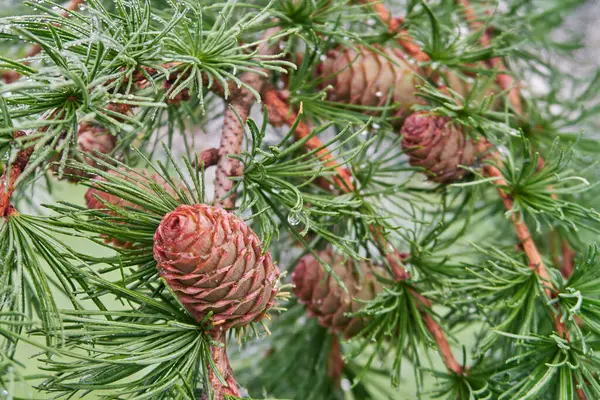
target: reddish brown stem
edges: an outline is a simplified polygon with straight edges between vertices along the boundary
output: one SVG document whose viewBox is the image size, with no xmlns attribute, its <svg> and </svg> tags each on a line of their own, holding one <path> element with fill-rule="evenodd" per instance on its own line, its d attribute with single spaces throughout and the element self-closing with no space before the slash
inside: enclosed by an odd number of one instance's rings
<svg viewBox="0 0 600 400">
<path fill-rule="evenodd" d="M 428 312 L 422 310 L 421 315 L 428 329 L 435 341 L 445 364 L 448 370 L 452 371 L 457 374 L 462 374 L 464 370 L 461 364 L 457 362 L 453 355 L 448 341 L 442 328 L 431 316 Z M 431 308 L 432 304 L 430 300 L 413 290 L 410 290 L 411 294 L 422 304 L 418 307 L 421 309 L 424 307 Z"/>
<path fill-rule="evenodd" d="M 211 356 L 219 373 L 227 384 L 225 387 L 211 366 L 207 364 L 208 374 L 208 378 L 213 397 L 209 396 L 209 391 L 204 389 L 202 400 L 224 400 L 226 396 L 233 396 L 240 397 L 240 393 L 229 362 L 226 350 L 226 330 L 216 328 L 210 332 L 211 338 L 223 346 L 215 346 L 211 347 Z"/>
<path fill-rule="evenodd" d="M 217 164 L 219 157 L 219 149 L 215 148 L 210 148 L 204 150 L 198 157 L 196 166 L 201 167 L 208 168 Z"/>
<path fill-rule="evenodd" d="M 458 363 L 454 357 L 444 332 L 440 325 L 426 312 L 422 312 L 421 315 L 429 331 L 432 335 L 437 344 L 446 367 L 457 374 L 463 374 L 463 367 Z"/>
<path fill-rule="evenodd" d="M 564 277 L 568 279 L 571 275 L 573 271 L 574 267 L 574 260 L 575 254 L 570 247 L 568 242 L 566 239 L 562 239 L 561 244 L 562 262 L 561 269 L 561 273 Z"/>
<path fill-rule="evenodd" d="M 509 99 L 514 109 L 517 114 L 522 114 L 523 111 L 521 101 L 519 87 L 514 84 L 513 78 L 509 74 L 499 73 L 496 77 L 496 81 L 501 88 L 509 91 Z M 459 5 L 463 8 L 463 15 L 473 31 L 484 29 L 484 25 L 478 18 L 476 13 L 468 0 L 456 0 Z M 494 58 L 486 61 L 488 67 L 502 71 L 506 71 L 506 67 L 500 58 Z M 483 47 L 490 47 L 492 36 L 488 29 L 481 34 L 480 42 Z"/>
<path fill-rule="evenodd" d="M 325 166 L 334 169 L 337 174 L 333 179 L 336 184 L 346 192 L 350 192 L 354 190 L 350 172 L 345 168 L 338 165 L 329 151 L 317 137 L 313 136 L 306 142 L 305 147 L 310 151 L 316 151 L 316 156 L 325 162 Z M 269 110 L 269 119 L 273 118 L 277 121 L 284 121 L 287 125 L 292 126 L 299 116 L 294 112 L 286 101 L 282 97 L 276 89 L 268 88 L 263 94 L 263 99 Z M 300 121 L 294 132 L 294 136 L 297 140 L 301 140 L 309 136 L 311 132 L 309 127 L 304 121 Z"/>
<path fill-rule="evenodd" d="M 511 219 L 513 224 L 522 248 L 528 259 L 529 265 L 545 283 L 545 291 L 548 299 L 554 298 L 554 292 L 548 272 L 543 262 L 540 254 L 527 226 L 518 214 L 512 214 Z M 516 113 L 521 115 L 523 112 L 519 90 L 514 84 L 512 77 L 507 74 L 497 74 L 497 82 L 503 90 L 509 90 L 509 99 Z M 498 192 L 508 212 L 513 209 L 513 201 L 512 197 L 501 189 L 501 186 L 506 186 L 506 182 L 497 168 L 491 165 L 487 165 L 482 169 L 485 176 L 497 178 L 495 182 L 498 187 Z M 474 31 L 484 29 L 482 22 L 478 19 L 476 14 L 470 4 L 469 0 L 457 0 L 457 3 L 463 7 L 463 12 L 466 20 Z M 557 332 L 568 340 L 569 334 L 565 324 L 557 317 L 554 321 Z M 489 66 L 500 71 L 507 70 L 501 59 L 496 58 L 487 61 Z M 480 39 L 480 43 L 485 47 L 491 46 L 491 33 L 488 31 L 484 31 Z M 540 157 L 538 168 L 543 168 L 544 162 Z M 479 144 L 487 146 L 486 142 L 482 140 Z M 499 157 L 493 154 L 497 161 L 499 161 Z"/>
<path fill-rule="evenodd" d="M 511 221 L 515 229 L 520 245 L 524 252 L 528 260 L 530 268 L 535 271 L 544 283 L 544 290 L 549 300 L 552 299 L 555 291 L 551 282 L 549 274 L 530 232 L 528 227 L 518 214 L 514 213 L 511 216 Z M 497 190 L 504 204 L 506 210 L 512 210 L 513 206 L 513 198 L 503 190 L 502 187 L 508 185 L 498 168 L 492 165 L 484 165 L 483 170 L 484 176 L 496 178 L 494 182 L 497 186 Z M 564 323 L 557 316 L 554 321 L 557 332 L 563 337 L 568 338 L 568 332 Z M 498 163 L 499 158 L 497 154 L 491 157 L 495 157 Z"/>
<path fill-rule="evenodd" d="M 376 12 L 381 20 L 388 28 L 389 32 L 397 35 L 397 42 L 406 52 L 408 54 L 416 60 L 421 62 L 425 62 L 430 60 L 429 56 L 416 44 L 411 40 L 409 32 L 399 27 L 402 23 L 402 19 L 393 17 L 392 13 L 382 4 L 377 0 L 359 0 L 364 4 L 370 5 L 374 12 Z"/>
<path fill-rule="evenodd" d="M 233 208 L 235 201 L 235 196 L 231 191 L 233 187 L 233 181 L 229 178 L 240 173 L 239 161 L 228 157 L 229 154 L 240 154 L 246 120 L 256 99 L 251 91 L 242 86 L 235 94 L 231 94 L 229 103 L 225 112 L 223 130 L 219 150 L 219 158 L 216 165 L 216 180 L 214 196 L 214 203 L 226 208 Z M 258 93 L 262 92 L 268 76 L 268 70 L 260 69 L 255 72 L 244 72 L 239 79 Z M 277 54 L 278 46 L 268 44 L 264 42 L 259 45 L 258 53 L 263 56 Z M 263 37 L 269 38 L 277 34 L 278 28 L 273 28 L 266 31 Z"/>
<path fill-rule="evenodd" d="M 5 167 L 5 171 L 0 178 L 0 217 L 6 217 L 15 212 L 14 208 L 10 205 L 10 200 L 15 189 L 15 184 L 17 180 L 26 167 L 33 152 L 33 147 L 29 147 L 20 151 L 19 152 L 15 160 L 11 165 L 9 170 L 8 166 Z M 14 139 L 25 136 L 25 132 L 18 131 L 13 134 Z"/>
</svg>

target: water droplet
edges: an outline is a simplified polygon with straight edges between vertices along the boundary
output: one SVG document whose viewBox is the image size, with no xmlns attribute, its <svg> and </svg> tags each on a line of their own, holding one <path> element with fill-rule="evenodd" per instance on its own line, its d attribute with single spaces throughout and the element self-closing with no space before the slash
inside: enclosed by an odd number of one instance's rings
<svg viewBox="0 0 600 400">
<path fill-rule="evenodd" d="M 290 212 L 288 215 L 287 219 L 289 224 L 293 226 L 297 226 L 298 225 L 304 220 L 305 216 L 306 215 L 302 212 Z"/>
<path fill-rule="evenodd" d="M 381 91 L 377 91 L 375 94 L 376 97 L 380 97 L 379 98 L 383 96 L 383 93 Z"/>
<path fill-rule="evenodd" d="M 351 383 L 347 378 L 346 380 L 345 378 L 341 380 L 340 385 L 343 391 L 348 392 L 351 388 Z"/>
<path fill-rule="evenodd" d="M 369 18 L 366 22 L 367 25 L 370 26 L 374 26 L 376 24 L 376 20 L 372 18 Z"/>
<path fill-rule="evenodd" d="M 328 57 L 326 57 L 328 56 L 324 54 L 320 56 L 320 60 L 323 62 L 327 60 Z"/>
<path fill-rule="evenodd" d="M 509 155 L 509 151 L 506 146 L 502 145 L 498 145 L 497 148 L 497 149 L 502 155 L 507 156 Z"/>
</svg>

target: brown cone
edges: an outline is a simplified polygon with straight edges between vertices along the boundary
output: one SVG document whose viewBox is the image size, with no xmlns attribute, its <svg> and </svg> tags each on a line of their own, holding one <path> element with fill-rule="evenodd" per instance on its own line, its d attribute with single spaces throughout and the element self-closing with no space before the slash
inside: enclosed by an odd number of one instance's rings
<svg viewBox="0 0 600 400">
<path fill-rule="evenodd" d="M 112 194 L 107 193 L 101 190 L 97 187 L 90 187 L 85 195 L 85 199 L 88 209 L 94 209 L 98 210 L 103 209 L 107 209 L 105 203 L 121 208 L 125 208 L 144 209 L 139 206 Z M 155 173 L 151 174 L 144 170 L 142 174 L 162 188 L 173 197 L 177 197 L 176 191 L 159 175 Z M 132 243 L 120 241 L 114 238 L 110 238 L 106 237 L 106 243 L 112 242 L 117 246 L 126 248 L 131 247 Z M 131 173 L 127 171 L 120 171 L 111 170 L 109 173 L 122 178 L 126 179 Z M 149 191 L 150 189 L 138 182 L 135 182 L 139 187 Z M 113 211 L 106 210 L 109 215 L 116 215 Z M 103 180 L 102 178 L 98 178 L 99 180 Z"/>
<path fill-rule="evenodd" d="M 224 329 L 241 327 L 255 321 L 260 321 L 273 305 L 276 292 L 275 286 L 279 277 L 279 270 L 273 263 L 269 252 L 263 253 L 259 239 L 246 223 L 233 214 L 221 208 L 203 204 L 182 205 L 164 217 L 154 236 L 154 255 L 159 271 L 184 306 L 200 323 L 209 312 L 213 313 L 211 320 L 213 324 Z"/>
<path fill-rule="evenodd" d="M 408 152 L 410 165 L 422 167 L 428 170 L 429 179 L 439 183 L 449 183 L 461 179 L 467 172 L 461 166 L 470 166 L 475 162 L 476 156 L 475 144 L 471 140 L 466 138 L 465 133 L 447 117 L 435 116 L 417 112 L 409 116 L 404 123 L 401 130 L 403 136 L 402 147 Z"/>
<path fill-rule="evenodd" d="M 324 84 L 333 86 L 328 92 L 328 98 L 333 101 L 365 106 L 382 106 L 388 103 L 388 98 L 391 93 L 390 104 L 396 103 L 398 107 L 397 115 L 403 115 L 407 113 L 411 106 L 422 102 L 415 94 L 418 81 L 416 69 L 407 62 L 398 49 L 381 49 L 381 53 L 362 46 L 357 46 L 356 50 L 348 48 L 333 50 L 328 53 L 327 57 L 317 69 L 318 73 L 324 80 Z"/>
<path fill-rule="evenodd" d="M 302 304 L 305 304 L 308 314 L 317 318 L 320 325 L 330 328 L 333 332 L 343 334 L 344 338 L 349 338 L 360 332 L 364 328 L 365 320 L 359 317 L 350 317 L 344 314 L 359 311 L 365 304 L 355 300 L 373 300 L 381 289 L 381 285 L 370 270 L 372 266 L 365 262 L 358 263 L 360 274 L 355 270 L 355 264 L 351 259 L 346 260 L 340 255 L 333 255 L 332 251 L 328 250 L 319 253 L 319 257 L 331 267 L 336 275 L 345 283 L 348 293 L 341 287 L 333 276 L 328 274 L 316 258 L 311 254 L 302 257 L 292 273 L 292 279 L 295 286 L 294 293 Z"/>
</svg>

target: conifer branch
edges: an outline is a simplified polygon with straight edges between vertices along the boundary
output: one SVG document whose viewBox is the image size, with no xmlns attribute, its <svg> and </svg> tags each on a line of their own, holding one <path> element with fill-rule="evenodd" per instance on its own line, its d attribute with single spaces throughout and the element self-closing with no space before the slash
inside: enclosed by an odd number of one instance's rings
<svg viewBox="0 0 600 400">
<path fill-rule="evenodd" d="M 25 169 L 33 152 L 32 146 L 19 151 L 14 162 L 9 166 L 5 166 L 5 170 L 0 178 L 0 217 L 6 217 L 15 212 L 14 207 L 10 204 L 10 200 L 15 190 L 15 183 Z M 23 131 L 18 131 L 13 134 L 13 138 L 17 139 L 26 135 Z"/>
<path fill-rule="evenodd" d="M 500 72 L 496 76 L 496 80 L 501 89 L 509 91 L 508 97 L 516 113 L 520 116 L 523 112 L 519 87 L 515 83 L 511 75 L 502 72 L 506 71 L 506 67 L 500 58 L 493 58 L 485 62 L 490 68 L 495 69 Z M 490 31 L 484 27 L 484 25 L 479 19 L 476 13 L 472 7 L 469 0 L 457 0 L 458 5 L 462 7 L 465 20 L 469 23 L 472 30 L 476 32 L 477 31 L 485 29 L 482 33 L 480 39 L 481 45 L 485 48 L 490 46 L 492 38 Z"/>
<path fill-rule="evenodd" d="M 462 7 L 465 20 L 470 24 L 471 30 L 476 31 L 483 30 L 480 38 L 480 42 L 483 47 L 487 47 L 491 45 L 492 35 L 489 28 L 485 28 L 483 23 L 478 17 L 469 0 L 457 0 L 458 5 Z M 509 90 L 509 100 L 518 116 L 523 114 L 523 110 L 521 102 L 519 87 L 515 85 L 511 76 L 507 74 L 498 73 L 496 76 L 497 84 L 504 90 Z M 561 243 L 562 260 L 561 271 L 562 275 L 566 278 L 570 277 L 573 271 L 573 261 L 574 253 L 571 249 L 567 240 L 562 238 Z M 496 68 L 500 71 L 504 71 L 506 67 L 500 58 L 495 58 L 487 61 L 489 68 Z M 538 161 L 539 162 L 538 169 L 542 168 L 544 164 L 544 160 L 541 156 Z M 551 198 L 558 199 L 557 195 L 553 193 Z"/>
<path fill-rule="evenodd" d="M 395 280 L 401 282 L 410 278 L 410 274 L 402 265 L 402 260 L 408 256 L 400 252 L 390 243 L 386 240 L 381 231 L 381 227 L 374 225 L 370 225 L 369 228 L 380 250 L 385 256 L 394 274 Z M 436 342 L 445 365 L 448 370 L 460 374 L 463 372 L 463 368 L 455 359 L 444 332 L 442 328 L 437 323 L 424 309 L 421 314 L 429 331 Z M 411 294 L 420 301 L 420 303 L 431 309 L 432 304 L 428 299 L 413 290 L 410 290 Z"/>
<path fill-rule="evenodd" d="M 339 166 L 327 148 L 325 148 L 317 136 L 313 136 L 305 143 L 305 147 L 310 151 L 316 151 L 316 155 L 320 160 L 324 162 L 326 167 L 332 167 L 335 171 L 334 182 L 345 192 L 350 192 L 354 191 L 351 175 L 347 168 Z M 274 118 L 284 121 L 287 125 L 293 126 L 299 115 L 293 111 L 289 105 L 284 99 L 280 92 L 272 88 L 268 88 L 263 94 L 264 103 L 269 107 L 269 118 Z M 310 135 L 310 129 L 304 121 L 300 121 L 294 131 L 294 137 L 298 140 L 302 140 Z M 299 113 L 302 114 L 302 106 Z"/>
<path fill-rule="evenodd" d="M 575 254 L 571 247 L 566 239 L 561 239 L 561 250 L 562 258 L 561 269 L 561 273 L 564 277 L 568 279 L 572 274 L 574 269 L 574 260 Z"/>
<path fill-rule="evenodd" d="M 456 361 L 453 354 L 443 329 L 440 326 L 427 311 L 422 311 L 421 314 L 424 321 L 429 331 L 436 342 L 444 363 L 449 371 L 451 371 L 459 375 L 464 372 L 462 365 Z M 432 304 L 430 300 L 415 291 L 411 289 L 410 292 L 424 307 L 431 308 Z"/>
<path fill-rule="evenodd" d="M 548 270 L 543 261 L 540 253 L 526 224 L 518 214 L 512 214 L 510 218 L 518 238 L 520 246 L 527 257 L 529 263 L 529 267 L 539 276 L 543 283 L 545 292 L 548 300 L 551 300 L 555 295 L 555 290 L 552 284 Z M 513 200 L 511 196 L 505 192 L 502 188 L 507 186 L 507 182 L 504 179 L 499 169 L 495 165 L 488 164 L 483 166 L 483 176 L 494 178 L 498 193 L 507 211 L 513 210 Z M 569 338 L 569 333 L 564 322 L 561 319 L 559 315 L 554 318 L 554 324 L 557 331 L 562 337 Z M 487 146 L 482 139 L 478 144 L 480 152 L 484 152 L 483 146 Z M 496 154 L 491 156 L 499 163 L 499 156 Z"/>
<path fill-rule="evenodd" d="M 229 178 L 239 174 L 240 161 L 227 157 L 231 154 L 239 155 L 244 135 L 244 126 L 252 107 L 256 101 L 256 93 L 261 93 L 267 80 L 268 70 L 262 69 L 256 71 L 247 71 L 242 74 L 240 81 L 253 89 L 255 93 L 242 86 L 238 92 L 230 95 L 230 99 L 224 117 L 223 131 L 220 142 L 219 157 L 217 163 L 214 198 L 214 202 L 225 208 L 233 208 L 235 199 L 231 191 L 233 187 L 233 181 Z M 268 39 L 275 35 L 279 29 L 275 28 L 266 31 L 263 37 L 265 41 L 259 45 L 258 54 L 264 56 L 277 54 L 278 46 L 267 43 Z"/>
<path fill-rule="evenodd" d="M 197 163 L 197 167 L 202 167 L 207 168 L 216 165 L 218 161 L 219 157 L 219 149 L 215 148 L 210 148 L 205 150 L 198 156 Z"/>
</svg>

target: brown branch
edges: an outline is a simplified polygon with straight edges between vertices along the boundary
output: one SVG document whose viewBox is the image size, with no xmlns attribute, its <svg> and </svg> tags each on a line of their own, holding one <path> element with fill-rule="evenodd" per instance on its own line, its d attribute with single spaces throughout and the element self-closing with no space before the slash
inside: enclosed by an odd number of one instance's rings
<svg viewBox="0 0 600 400">
<path fill-rule="evenodd" d="M 211 366 L 207 365 L 209 383 L 212 391 L 212 396 L 209 396 L 209 390 L 204 390 L 202 400 L 224 400 L 226 396 L 233 396 L 240 397 L 240 393 L 229 362 L 226 350 L 226 330 L 215 328 L 210 333 L 211 337 L 221 345 L 211 347 L 211 356 L 217 368 L 218 372 L 225 381 L 227 385 L 225 387 Z"/>
<path fill-rule="evenodd" d="M 430 314 L 426 312 L 422 312 L 421 315 L 429 331 L 432 335 L 435 341 L 446 366 L 450 370 L 460 375 L 464 372 L 462 365 L 459 364 L 454 357 L 444 332 L 440 325 L 432 318 Z"/>
<path fill-rule="evenodd" d="M 568 242 L 566 239 L 562 239 L 561 242 L 562 264 L 561 265 L 561 273 L 564 277 L 568 279 L 571 275 L 574 269 L 574 260 L 575 254 L 570 247 Z"/>
<path fill-rule="evenodd" d="M 509 99 L 514 109 L 517 114 L 522 114 L 523 110 L 521 102 L 519 87 L 515 85 L 514 81 L 511 75 L 503 73 L 498 73 L 496 77 L 497 84 L 504 90 L 508 90 Z M 484 29 L 484 25 L 478 18 L 476 13 L 468 0 L 456 0 L 459 5 L 463 8 L 463 15 L 473 31 L 476 31 Z M 486 63 L 490 68 L 495 69 L 501 72 L 506 70 L 506 66 L 500 58 L 494 58 L 486 61 Z M 489 47 L 491 44 L 492 36 L 490 31 L 486 29 L 481 35 L 480 42 L 483 47 Z"/>
<path fill-rule="evenodd" d="M 511 219 L 522 248 L 528 259 L 530 268 L 532 268 L 545 284 L 544 290 L 549 300 L 555 296 L 555 290 L 551 282 L 550 277 L 528 227 L 518 214 L 512 214 Z M 516 113 L 520 116 L 523 112 L 518 85 L 514 85 L 513 78 L 507 74 L 497 74 L 497 82 L 503 90 L 509 90 L 509 99 Z M 513 207 L 513 200 L 511 196 L 503 191 L 501 187 L 507 184 L 498 168 L 492 165 L 487 165 L 482 168 L 484 176 L 497 178 L 495 182 L 499 194 L 507 210 L 510 211 Z M 463 15 L 474 31 L 484 29 L 483 23 L 478 18 L 470 4 L 469 0 L 457 0 L 457 3 L 463 7 Z M 556 329 L 560 336 L 569 339 L 569 333 L 564 322 L 556 316 L 554 323 Z M 499 71 L 505 71 L 506 67 L 500 58 L 495 58 L 487 61 L 490 68 L 495 68 Z M 490 31 L 486 30 L 480 38 L 481 45 L 488 48 L 491 44 L 492 36 Z M 544 162 L 540 156 L 538 168 L 543 168 Z M 479 144 L 487 146 L 487 142 L 483 140 Z M 496 153 L 493 157 L 499 162 L 499 158 Z M 566 269 L 572 270 L 572 266 L 567 265 Z M 563 257 L 565 252 L 563 241 Z M 557 198 L 553 193 L 552 197 Z"/>
<path fill-rule="evenodd" d="M 229 154 L 239 154 L 243 140 L 245 123 L 252 107 L 256 101 L 255 95 L 243 86 L 238 91 L 230 94 L 230 100 L 224 116 L 223 132 L 221 138 L 219 150 L 219 159 L 217 163 L 214 203 L 226 208 L 233 208 L 235 201 L 235 197 L 231 192 L 234 182 L 229 178 L 239 173 L 240 167 L 239 161 L 228 157 Z M 268 75 L 268 70 L 260 69 L 255 72 L 244 72 L 239 79 L 258 93 L 262 92 L 267 80 L 264 75 Z M 258 55 L 274 55 L 279 51 L 278 46 L 264 42 L 259 45 Z M 271 28 L 264 33 L 265 40 L 275 35 L 279 28 Z"/>
<path fill-rule="evenodd" d="M 464 370 L 461 364 L 457 362 L 453 355 L 448 341 L 442 328 L 428 312 L 422 310 L 421 315 L 429 331 L 436 342 L 444 362 L 448 370 L 455 372 L 457 374 L 462 374 Z M 410 289 L 411 294 L 420 302 L 419 309 L 424 307 L 431 308 L 432 304 L 430 300 L 414 290 Z"/>
<path fill-rule="evenodd" d="M 219 149 L 215 148 L 204 149 L 200 154 L 197 159 L 196 166 L 199 167 L 208 168 L 217 164 L 219 157 Z"/>
<path fill-rule="evenodd" d="M 398 43 L 411 57 L 420 62 L 425 62 L 430 60 L 429 56 L 416 44 L 411 39 L 408 31 L 399 27 L 403 21 L 401 18 L 395 18 L 392 14 L 384 5 L 379 2 L 381 0 L 360 0 L 361 3 L 369 5 L 378 15 L 381 21 L 387 26 L 390 33 L 397 35 L 396 39 Z"/>
<path fill-rule="evenodd" d="M 19 151 L 15 160 L 10 166 L 11 167 L 5 166 L 5 170 L 0 178 L 0 217 L 7 217 L 13 214 L 15 211 L 10 202 L 11 197 L 15 190 L 15 183 L 26 167 L 33 152 L 33 147 L 26 148 Z M 14 139 L 17 139 L 26 135 L 23 131 L 18 131 L 13 134 Z"/>
<path fill-rule="evenodd" d="M 511 221 L 515 229 L 520 245 L 524 252 L 529 262 L 529 266 L 541 279 L 544 283 L 544 290 L 549 300 L 555 297 L 556 291 L 551 282 L 549 274 L 530 232 L 529 228 L 517 213 L 511 214 Z M 512 210 L 514 203 L 512 197 L 501 188 L 508 185 L 506 181 L 497 167 L 489 164 L 483 167 L 483 176 L 496 178 L 494 183 L 507 211 Z M 566 326 L 558 316 L 554 320 L 555 327 L 560 336 L 565 337 L 568 341 L 569 335 Z M 478 147 L 487 146 L 484 140 L 480 140 Z M 499 157 L 497 153 L 491 156 L 495 158 L 497 163 L 499 162 Z"/>
</svg>

